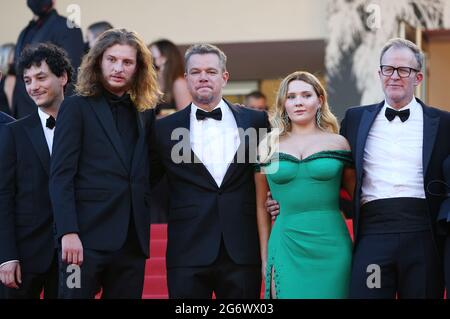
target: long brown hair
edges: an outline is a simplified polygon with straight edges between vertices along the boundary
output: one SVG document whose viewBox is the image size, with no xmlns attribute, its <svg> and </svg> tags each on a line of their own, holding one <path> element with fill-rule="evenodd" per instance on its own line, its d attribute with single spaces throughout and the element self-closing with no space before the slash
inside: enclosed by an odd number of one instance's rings
<svg viewBox="0 0 450 319">
<path fill-rule="evenodd" d="M 174 98 L 173 91 L 173 85 L 175 81 L 179 78 L 184 78 L 184 63 L 183 58 L 179 50 L 176 45 L 172 42 L 166 39 L 161 39 L 150 44 L 149 47 L 153 46 L 157 47 L 161 55 L 167 59 L 164 65 L 162 86 L 163 94 L 163 101 L 167 103 L 171 103 Z"/>
<path fill-rule="evenodd" d="M 140 112 L 152 108 L 156 105 L 160 93 L 157 81 L 157 75 L 153 66 L 153 60 L 150 52 L 143 41 L 139 37 L 136 32 L 123 29 L 112 29 L 102 33 L 94 45 L 84 57 L 79 70 L 76 88 L 77 95 L 86 96 L 96 96 L 100 95 L 103 89 L 102 79 L 101 62 L 104 52 L 109 48 L 116 44 L 125 45 L 129 45 L 137 50 L 137 64 L 132 86 L 129 91 L 132 101 Z"/>
</svg>

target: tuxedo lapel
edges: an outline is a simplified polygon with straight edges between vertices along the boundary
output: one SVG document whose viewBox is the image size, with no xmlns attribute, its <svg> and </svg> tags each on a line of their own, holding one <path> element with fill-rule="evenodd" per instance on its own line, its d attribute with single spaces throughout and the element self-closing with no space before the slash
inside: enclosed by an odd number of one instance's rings
<svg viewBox="0 0 450 319">
<path fill-rule="evenodd" d="M 38 156 L 43 167 L 48 176 L 49 175 L 50 167 L 50 154 L 41 123 L 39 116 L 36 110 L 29 118 L 27 122 L 24 126 L 26 132 L 37 155 Z"/>
<path fill-rule="evenodd" d="M 423 126 L 424 124 L 423 133 L 423 174 L 425 178 L 427 170 L 430 161 L 436 138 L 439 125 L 439 117 L 435 117 L 432 113 L 432 109 L 428 107 L 420 101 L 419 102 L 423 108 Z"/>
<path fill-rule="evenodd" d="M 356 171 L 359 173 L 357 177 L 359 181 L 362 177 L 362 171 L 363 173 L 362 167 L 364 152 L 364 150 L 369 132 L 379 112 L 383 106 L 385 102 L 381 102 L 380 104 L 372 106 L 364 110 L 361 119 L 358 130 L 356 143 L 355 162 Z"/>
<path fill-rule="evenodd" d="M 247 160 L 245 155 L 243 159 L 239 154 L 247 155 L 248 151 L 248 143 L 245 142 L 244 134 L 243 134 L 245 130 L 249 127 L 248 119 L 243 117 L 239 109 L 235 106 L 231 104 L 227 103 L 230 109 L 231 110 L 236 121 L 237 127 L 239 131 L 240 144 L 233 158 L 232 162 L 231 162 L 225 175 L 221 187 L 223 187 L 228 182 L 229 182 L 239 166 L 238 165 L 238 161 L 243 161 Z"/>
<path fill-rule="evenodd" d="M 125 154 L 125 149 L 122 142 L 116 127 L 115 127 L 112 114 L 108 104 L 106 100 L 102 95 L 100 97 L 90 100 L 91 106 L 93 110 L 111 142 L 119 157 L 123 165 L 124 169 L 128 172 L 128 167 L 126 158 Z"/>
<path fill-rule="evenodd" d="M 138 168 L 137 164 L 139 163 L 139 158 L 140 160 L 142 152 L 144 149 L 146 136 L 145 127 L 146 123 L 145 122 L 144 115 L 136 110 L 135 109 L 136 121 L 137 119 L 138 133 L 138 140 L 137 140 L 133 155 L 132 162 L 132 166 L 131 171 L 133 172 Z"/>
</svg>

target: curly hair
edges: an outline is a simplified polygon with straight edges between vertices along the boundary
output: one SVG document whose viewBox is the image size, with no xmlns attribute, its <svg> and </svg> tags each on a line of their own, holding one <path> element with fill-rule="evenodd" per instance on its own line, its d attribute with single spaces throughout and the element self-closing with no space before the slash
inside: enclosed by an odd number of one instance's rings
<svg viewBox="0 0 450 319">
<path fill-rule="evenodd" d="M 275 147 L 279 137 L 284 135 L 291 131 L 291 121 L 288 116 L 286 111 L 285 104 L 287 97 L 288 87 L 291 82 L 297 80 L 305 82 L 311 85 L 317 95 L 322 101 L 320 109 L 320 119 L 318 128 L 325 132 L 338 133 L 339 129 L 339 125 L 337 119 L 331 111 L 328 104 L 327 93 L 326 91 L 316 76 L 308 72 L 302 71 L 296 71 L 285 77 L 280 84 L 276 99 L 275 105 L 270 114 L 270 119 L 272 130 L 260 144 L 259 153 L 261 162 L 267 161 L 275 151 Z"/>
<path fill-rule="evenodd" d="M 51 43 L 42 43 L 35 46 L 27 46 L 23 51 L 18 62 L 18 75 L 23 77 L 24 70 L 31 68 L 34 65 L 40 67 L 43 60 L 45 61 L 52 73 L 58 77 L 62 76 L 66 73 L 68 79 L 64 89 L 72 82 L 73 68 L 69 59 L 67 52 L 63 49 Z"/>
<path fill-rule="evenodd" d="M 122 45 L 129 45 L 137 50 L 137 61 L 136 72 L 133 78 L 133 83 L 129 91 L 130 96 L 138 111 L 143 111 L 153 108 L 156 104 L 160 95 L 157 80 L 157 76 L 153 64 L 153 60 L 150 52 L 141 38 L 133 31 L 128 31 L 125 29 L 112 29 L 102 33 L 95 44 L 84 57 L 79 70 L 76 88 L 77 94 L 83 96 L 99 96 L 103 92 L 101 62 L 105 51 L 109 48 L 117 44 Z"/>
</svg>

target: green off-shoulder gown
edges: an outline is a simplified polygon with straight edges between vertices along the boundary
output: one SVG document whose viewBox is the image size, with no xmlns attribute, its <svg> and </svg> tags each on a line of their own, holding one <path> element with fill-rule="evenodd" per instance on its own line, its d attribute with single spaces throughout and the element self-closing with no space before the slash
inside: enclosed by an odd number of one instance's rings
<svg viewBox="0 0 450 319">
<path fill-rule="evenodd" d="M 268 163 L 263 164 L 259 167 L 266 175 L 273 198 L 279 202 L 280 208 L 280 214 L 273 225 L 268 244 L 268 258 L 266 271 L 265 298 L 271 298 L 270 284 L 273 272 L 276 298 L 347 298 L 348 294 L 352 251 L 352 242 L 344 220 L 339 208 L 339 195 L 343 168 L 347 165 L 352 165 L 350 151 L 323 151 L 314 154 L 302 160 L 285 153 L 276 153 Z"/>
</svg>

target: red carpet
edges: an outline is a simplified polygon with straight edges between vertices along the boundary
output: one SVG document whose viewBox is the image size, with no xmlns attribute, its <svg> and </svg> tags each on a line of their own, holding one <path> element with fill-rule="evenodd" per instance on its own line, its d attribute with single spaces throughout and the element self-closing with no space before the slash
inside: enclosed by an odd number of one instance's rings
<svg viewBox="0 0 450 319">
<path fill-rule="evenodd" d="M 166 279 L 166 267 L 165 260 L 167 237 L 167 224 L 152 224 L 151 227 L 150 250 L 150 257 L 147 261 L 146 266 L 144 286 L 143 299 L 167 299 L 168 295 Z"/>
<path fill-rule="evenodd" d="M 168 295 L 166 279 L 166 271 L 165 258 L 167 238 L 167 224 L 151 224 L 150 252 L 151 256 L 147 261 L 143 295 L 143 299 L 167 299 Z M 347 220 L 347 224 L 349 231 L 353 239 L 352 224 L 352 220 Z M 264 285 L 262 288 L 262 297 L 264 290 Z"/>
</svg>

